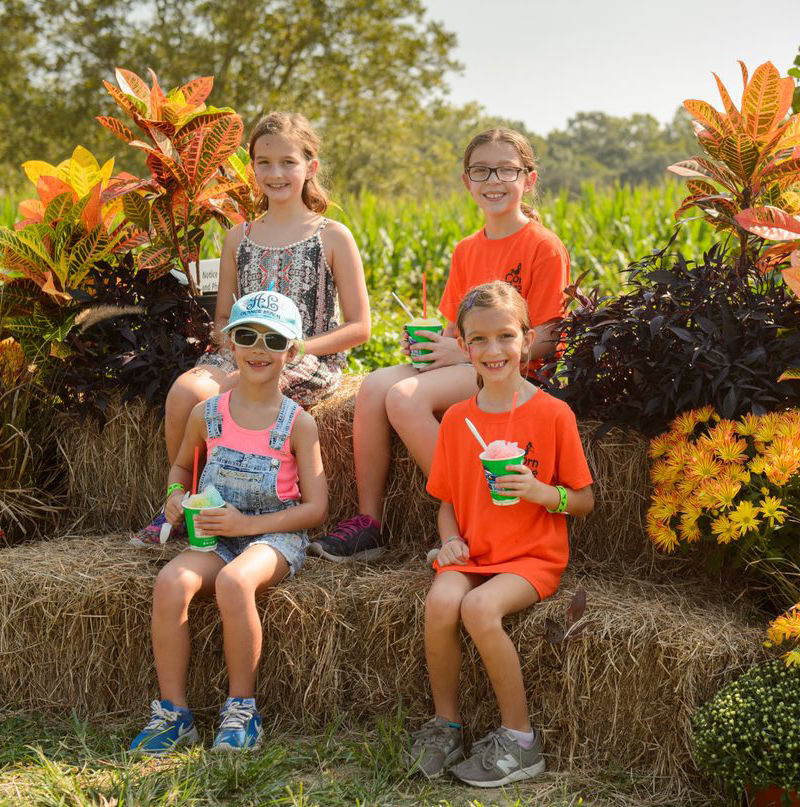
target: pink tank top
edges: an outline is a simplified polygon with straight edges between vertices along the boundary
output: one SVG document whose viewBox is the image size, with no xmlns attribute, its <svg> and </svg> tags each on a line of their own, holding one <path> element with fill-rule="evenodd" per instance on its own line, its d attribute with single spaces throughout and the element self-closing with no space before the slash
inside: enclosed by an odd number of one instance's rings
<svg viewBox="0 0 800 807">
<path fill-rule="evenodd" d="M 221 435 L 206 438 L 207 457 L 210 457 L 213 447 L 218 445 L 242 453 L 280 460 L 276 493 L 281 500 L 300 500 L 296 457 L 291 453 L 289 436 L 300 408 L 285 396 L 277 419 L 268 429 L 258 430 L 247 429 L 237 425 L 230 412 L 230 398 L 232 389 L 217 397 L 216 412 L 221 421 Z M 272 436 L 277 427 L 278 432 L 286 435 L 285 439 L 277 440 Z M 273 448 L 278 443 L 279 447 Z"/>
</svg>

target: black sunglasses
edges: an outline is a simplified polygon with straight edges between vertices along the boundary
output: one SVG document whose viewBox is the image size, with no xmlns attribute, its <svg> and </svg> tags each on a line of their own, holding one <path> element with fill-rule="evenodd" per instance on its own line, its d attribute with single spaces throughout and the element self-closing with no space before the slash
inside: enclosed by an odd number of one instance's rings
<svg viewBox="0 0 800 807">
<path fill-rule="evenodd" d="M 263 343 L 265 349 L 271 352 L 280 353 L 285 352 L 291 347 L 293 340 L 283 335 L 273 331 L 269 331 L 263 333 L 247 327 L 236 327 L 231 332 L 231 339 L 234 344 L 240 347 L 250 348 L 256 346 L 260 339 Z"/>
</svg>

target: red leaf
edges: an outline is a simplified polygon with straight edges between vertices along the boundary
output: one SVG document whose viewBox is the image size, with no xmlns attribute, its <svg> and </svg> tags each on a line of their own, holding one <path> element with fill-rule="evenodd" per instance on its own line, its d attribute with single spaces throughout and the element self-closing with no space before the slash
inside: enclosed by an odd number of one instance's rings
<svg viewBox="0 0 800 807">
<path fill-rule="evenodd" d="M 130 129 L 123 123 L 119 120 L 111 116 L 96 116 L 96 120 L 103 126 L 124 142 L 128 143 L 133 139 L 133 135 Z"/>
<path fill-rule="evenodd" d="M 37 183 L 37 191 L 42 202 L 46 206 L 56 197 L 65 193 L 69 193 L 74 202 L 78 200 L 77 194 L 69 184 L 55 177 L 51 176 L 41 175 Z"/>
<path fill-rule="evenodd" d="M 735 217 L 738 224 L 745 230 L 768 240 L 777 241 L 794 241 L 800 238 L 800 220 L 777 207 L 763 206 L 748 208 L 742 211 Z"/>
<path fill-rule="evenodd" d="M 585 611 L 587 595 L 583 586 L 579 586 L 575 593 L 567 610 L 567 614 L 566 623 L 568 628 L 580 619 L 583 615 Z"/>
<path fill-rule="evenodd" d="M 180 87 L 180 91 L 184 96 L 184 102 L 186 106 L 196 107 L 203 103 L 210 93 L 213 87 L 213 76 L 207 76 L 198 78 Z"/>
<path fill-rule="evenodd" d="M 82 212 L 81 218 L 88 233 L 97 227 L 101 219 L 101 185 L 98 183 L 92 187 L 89 193 L 89 198 Z"/>
<path fill-rule="evenodd" d="M 149 102 L 149 117 L 155 120 L 161 119 L 163 106 L 166 101 L 166 97 L 159 85 L 157 75 L 152 69 L 148 68 L 153 81 L 153 85 L 150 91 Z"/>
<path fill-rule="evenodd" d="M 690 114 L 704 125 L 708 129 L 716 135 L 720 137 L 724 136 L 731 128 L 715 108 L 710 104 L 701 100 L 691 99 L 684 101 L 684 106 Z"/>
<path fill-rule="evenodd" d="M 565 632 L 563 627 L 550 617 L 545 617 L 545 630 L 542 635 L 545 640 L 552 644 L 559 644 L 563 641 Z"/>
<path fill-rule="evenodd" d="M 800 268 L 789 268 L 783 270 L 781 274 L 786 285 L 793 291 L 796 296 L 800 297 Z"/>
<path fill-rule="evenodd" d="M 146 104 L 148 103 L 150 90 L 144 80 L 135 73 L 125 69 L 117 67 L 115 71 L 116 77 L 121 90 L 127 94 L 133 95 Z"/>
<path fill-rule="evenodd" d="M 741 117 L 725 87 L 716 73 L 712 73 L 716 81 L 717 85 L 724 107 L 732 125 L 735 128 L 740 125 Z"/>
<path fill-rule="evenodd" d="M 138 121 L 141 116 L 140 110 L 133 101 L 129 98 L 119 89 L 115 86 L 104 80 L 103 83 L 109 93 L 121 108 L 133 117 L 134 121 Z"/>
</svg>

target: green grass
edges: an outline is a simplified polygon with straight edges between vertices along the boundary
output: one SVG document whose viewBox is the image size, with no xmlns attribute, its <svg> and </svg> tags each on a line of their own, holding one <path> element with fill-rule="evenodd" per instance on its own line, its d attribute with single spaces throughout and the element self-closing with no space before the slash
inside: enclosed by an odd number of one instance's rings
<svg viewBox="0 0 800 807">
<path fill-rule="evenodd" d="M 160 759 L 139 758 L 122 751 L 139 727 L 125 724 L 93 725 L 80 721 L 58 722 L 35 716 L 8 716 L 0 721 L 0 805 L 79 807 L 101 805 L 108 807 L 230 805 L 285 805 L 289 807 L 490 807 L 578 807 L 582 805 L 643 805 L 631 777 L 612 776 L 603 781 L 582 781 L 548 773 L 541 780 L 517 787 L 481 791 L 444 780 L 433 783 L 408 775 L 402 766 L 400 720 L 388 718 L 360 734 L 333 724 L 325 734 L 304 737 L 267 730 L 267 741 L 258 753 L 243 755 L 215 755 L 198 747 Z M 205 747 L 210 743 L 213 726 L 203 724 Z"/>
</svg>

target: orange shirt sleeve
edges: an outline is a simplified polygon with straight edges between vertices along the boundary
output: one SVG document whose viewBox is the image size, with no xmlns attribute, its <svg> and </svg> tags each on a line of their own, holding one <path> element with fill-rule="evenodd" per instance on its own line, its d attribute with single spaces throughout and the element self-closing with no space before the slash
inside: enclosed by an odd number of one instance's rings
<svg viewBox="0 0 800 807">
<path fill-rule="evenodd" d="M 431 495 L 442 501 L 452 502 L 452 494 L 448 472 L 450 468 L 447 458 L 445 431 L 447 430 L 446 415 L 439 430 L 432 464 L 426 488 Z"/>
<path fill-rule="evenodd" d="M 572 489 L 576 490 L 593 483 L 593 479 L 584 453 L 574 413 L 567 408 L 558 417 L 556 422 L 557 432 L 556 482 Z"/>
<path fill-rule="evenodd" d="M 531 282 L 527 297 L 528 308 L 531 326 L 534 327 L 556 319 L 562 319 L 566 313 L 566 300 L 563 290 L 569 283 L 570 262 L 568 252 L 561 242 L 556 240 L 548 240 L 539 247 L 536 253 Z"/>
<path fill-rule="evenodd" d="M 463 273 L 463 268 L 461 265 L 459 248 L 461 244 L 456 245 L 451 258 L 451 265 L 443 294 L 439 306 L 439 311 L 449 322 L 454 324 L 456 322 L 458 307 L 466 290 L 462 288 L 459 275 Z"/>
</svg>

